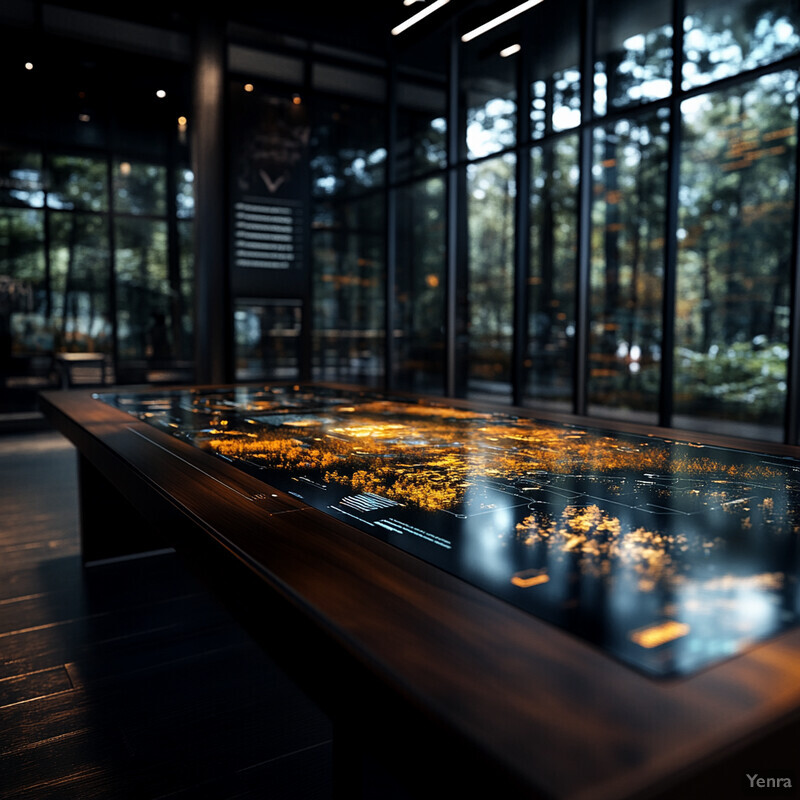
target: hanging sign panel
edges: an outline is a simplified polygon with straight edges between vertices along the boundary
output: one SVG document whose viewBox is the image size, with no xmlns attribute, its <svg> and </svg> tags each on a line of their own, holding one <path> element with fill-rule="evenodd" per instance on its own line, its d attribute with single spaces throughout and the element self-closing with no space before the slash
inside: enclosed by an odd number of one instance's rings
<svg viewBox="0 0 800 800">
<path fill-rule="evenodd" d="M 234 266 L 241 268 L 289 269 L 302 266 L 303 252 L 303 210 L 301 202 L 279 202 L 257 198 L 241 199 L 234 206 Z"/>
<path fill-rule="evenodd" d="M 233 87 L 231 101 L 232 178 L 231 183 L 231 261 L 235 285 L 244 291 L 262 289 L 266 284 L 282 286 L 295 283 L 305 271 L 307 255 L 305 246 L 307 219 L 305 199 L 307 192 L 309 125 L 305 108 L 298 99 L 248 92 Z"/>
</svg>

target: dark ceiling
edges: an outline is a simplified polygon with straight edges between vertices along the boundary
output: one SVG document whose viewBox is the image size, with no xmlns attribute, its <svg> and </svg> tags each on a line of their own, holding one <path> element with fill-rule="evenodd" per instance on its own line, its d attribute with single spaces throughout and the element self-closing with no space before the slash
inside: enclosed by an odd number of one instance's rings
<svg viewBox="0 0 800 800">
<path fill-rule="evenodd" d="M 406 8 L 401 0 L 326 0 L 288 0 L 278 3 L 273 0 L 227 0 L 204 12 L 219 16 L 220 23 L 233 22 L 252 30 L 253 34 L 280 34 L 333 45 L 372 55 L 384 55 L 394 43 L 390 29 L 432 0 L 420 0 Z M 110 3 L 99 0 L 79 0 L 71 1 L 49 0 L 49 4 L 91 12 L 106 17 L 119 18 L 164 28 L 185 31 L 190 30 L 196 15 L 202 11 L 204 4 L 174 0 L 138 0 L 134 2 Z M 458 9 L 470 5 L 469 0 L 450 0 L 449 5 L 432 15 L 419 29 L 442 24 Z"/>
</svg>

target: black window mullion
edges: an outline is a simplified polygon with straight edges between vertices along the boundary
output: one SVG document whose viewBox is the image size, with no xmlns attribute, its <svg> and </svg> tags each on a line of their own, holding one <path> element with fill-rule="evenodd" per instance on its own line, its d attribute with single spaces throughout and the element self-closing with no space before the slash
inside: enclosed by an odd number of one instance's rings
<svg viewBox="0 0 800 800">
<path fill-rule="evenodd" d="M 530 209 L 531 165 L 530 140 L 531 132 L 530 111 L 529 49 L 524 46 L 520 52 L 517 64 L 517 140 L 519 144 L 516 161 L 516 201 L 514 275 L 512 378 L 512 404 L 520 406 L 524 404 L 526 371 L 525 365 L 528 337 L 527 323 L 528 315 L 528 278 L 530 258 Z"/>
<path fill-rule="evenodd" d="M 116 247 L 114 205 L 113 159 L 109 150 L 106 155 L 108 206 L 107 218 L 108 230 L 109 255 L 108 259 L 109 293 L 108 299 L 109 305 L 109 318 L 111 326 L 111 345 L 112 373 L 116 382 L 119 367 L 118 350 L 119 339 L 118 330 L 117 297 L 116 270 Z"/>
<path fill-rule="evenodd" d="M 397 135 L 397 75 L 396 62 L 393 58 L 390 63 L 387 79 L 387 152 L 385 181 L 385 229 L 386 233 L 385 256 L 386 265 L 384 294 L 385 300 L 384 323 L 384 388 L 389 391 L 395 388 L 395 366 L 396 362 L 394 346 L 396 284 L 397 280 L 397 198 L 396 175 Z"/>
<path fill-rule="evenodd" d="M 800 424 L 798 408 L 800 401 L 800 147 L 796 147 L 795 156 L 794 211 L 793 216 L 792 249 L 790 264 L 791 272 L 790 289 L 791 293 L 790 310 L 789 353 L 787 367 L 787 386 L 784 429 L 784 439 L 787 444 L 797 445 L 800 437 Z M 797 125 L 800 129 L 800 113 Z"/>
<path fill-rule="evenodd" d="M 591 210 L 592 198 L 592 181 L 593 99 L 595 0 L 584 0 L 581 35 L 581 102 L 582 124 L 580 130 L 579 159 L 579 209 L 578 214 L 576 282 L 576 323 L 574 355 L 573 412 L 579 415 L 586 415 L 590 313 Z"/>
<path fill-rule="evenodd" d="M 681 86 L 683 63 L 683 32 L 684 0 L 673 0 L 673 53 L 672 92 L 670 100 L 670 131 L 668 155 L 667 198 L 663 283 L 662 290 L 662 331 L 659 400 L 659 423 L 663 428 L 671 425 L 673 415 L 676 287 L 677 283 L 677 246 L 678 212 L 682 134 L 681 107 Z"/>
<path fill-rule="evenodd" d="M 465 247 L 465 228 L 464 180 L 465 168 L 459 164 L 463 127 L 461 123 L 461 105 L 459 101 L 459 43 L 456 25 L 450 24 L 450 52 L 447 117 L 448 157 L 446 200 L 447 237 L 446 248 L 445 371 L 445 396 L 458 397 L 465 393 L 464 366 L 460 357 L 462 344 L 460 335 L 463 328 L 461 315 L 465 312 L 459 301 L 459 294 L 466 292 L 462 267 Z"/>
<path fill-rule="evenodd" d="M 183 356 L 181 344 L 182 340 L 183 300 L 179 242 L 177 198 L 177 177 L 178 161 L 175 138 L 170 131 L 167 142 L 167 162 L 166 187 L 168 262 L 168 278 L 170 289 L 170 316 L 173 359 L 177 360 Z"/>
</svg>

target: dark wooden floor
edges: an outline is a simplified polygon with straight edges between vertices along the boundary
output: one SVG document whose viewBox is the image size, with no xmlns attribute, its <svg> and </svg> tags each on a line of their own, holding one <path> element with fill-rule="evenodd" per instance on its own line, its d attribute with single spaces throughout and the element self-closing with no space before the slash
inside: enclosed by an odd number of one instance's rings
<svg viewBox="0 0 800 800">
<path fill-rule="evenodd" d="M 0 435 L 0 796 L 2 800 L 88 798 L 177 798 L 241 798 L 314 800 L 331 797 L 332 753 L 330 722 L 183 570 L 173 553 L 83 569 L 79 561 L 76 452 L 62 436 L 47 431 Z"/>
</svg>

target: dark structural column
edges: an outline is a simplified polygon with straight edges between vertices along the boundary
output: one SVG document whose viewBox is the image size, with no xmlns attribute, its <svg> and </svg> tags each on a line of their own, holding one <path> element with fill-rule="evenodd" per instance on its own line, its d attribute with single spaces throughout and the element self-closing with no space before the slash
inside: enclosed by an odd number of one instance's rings
<svg viewBox="0 0 800 800">
<path fill-rule="evenodd" d="M 226 174 L 225 98 L 226 54 L 225 24 L 223 19 L 214 19 L 208 10 L 199 10 L 194 30 L 192 154 L 195 187 L 194 251 L 195 273 L 195 381 L 200 384 L 226 383 L 232 380 L 232 321 L 228 259 L 228 196 Z"/>
</svg>

